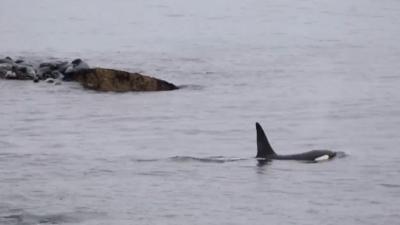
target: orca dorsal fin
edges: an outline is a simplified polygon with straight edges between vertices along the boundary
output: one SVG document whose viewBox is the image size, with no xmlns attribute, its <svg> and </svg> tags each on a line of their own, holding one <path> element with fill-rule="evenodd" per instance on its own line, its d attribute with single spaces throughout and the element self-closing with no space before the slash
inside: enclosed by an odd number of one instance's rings
<svg viewBox="0 0 400 225">
<path fill-rule="evenodd" d="M 261 125 L 257 122 L 256 121 L 257 139 L 257 153 L 256 157 L 259 158 L 266 158 L 270 155 L 276 155 L 276 154 L 270 145 L 268 140 Z"/>
</svg>

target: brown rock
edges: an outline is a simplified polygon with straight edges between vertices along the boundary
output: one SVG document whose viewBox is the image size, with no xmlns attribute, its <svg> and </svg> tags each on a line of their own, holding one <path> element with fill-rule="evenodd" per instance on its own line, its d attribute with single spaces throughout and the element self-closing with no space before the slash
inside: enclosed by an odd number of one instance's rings
<svg viewBox="0 0 400 225">
<path fill-rule="evenodd" d="M 72 75 L 72 80 L 75 80 L 79 82 L 86 88 L 101 91 L 125 92 L 132 91 L 162 91 L 179 89 L 174 84 L 155 78 L 137 73 L 131 73 L 117 70 L 100 68 L 91 68 L 93 69 L 88 69 L 77 72 Z"/>
</svg>

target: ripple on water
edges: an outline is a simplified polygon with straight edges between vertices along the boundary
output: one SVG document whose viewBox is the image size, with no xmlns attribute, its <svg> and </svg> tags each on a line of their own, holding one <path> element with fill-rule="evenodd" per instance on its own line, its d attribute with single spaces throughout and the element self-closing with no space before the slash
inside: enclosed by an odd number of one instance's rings
<svg viewBox="0 0 400 225">
<path fill-rule="evenodd" d="M 195 162 L 214 163 L 220 163 L 233 162 L 238 161 L 245 160 L 247 159 L 239 158 L 228 158 L 221 156 L 203 157 L 205 158 L 186 156 L 177 156 L 169 158 L 171 161 L 180 162 Z"/>
<path fill-rule="evenodd" d="M 51 214 L 37 214 L 28 212 L 24 210 L 14 210 L 8 214 L 2 214 L 0 217 L 0 223 L 3 225 L 12 225 L 16 224 L 20 225 L 53 224 L 59 224 L 70 223 L 74 224 L 83 222 L 88 220 L 100 218 L 106 216 L 106 213 L 99 212 L 85 211 L 68 212 Z"/>
<path fill-rule="evenodd" d="M 214 163 L 220 163 L 233 162 L 245 160 L 249 160 L 246 158 L 239 158 L 231 157 L 217 156 L 203 157 L 183 156 L 172 156 L 174 157 L 162 158 L 151 158 L 147 159 L 143 158 L 144 159 L 138 158 L 134 158 L 130 159 L 130 161 L 135 162 L 145 163 L 160 162 L 177 162 L 182 163 L 189 162 L 193 162 Z"/>
<path fill-rule="evenodd" d="M 400 190 L 399 187 L 400 189 L 400 184 L 395 184 L 384 183 L 380 184 L 380 185 L 386 188 L 395 189 L 396 189 Z"/>
<path fill-rule="evenodd" d="M 16 144 L 9 142 L 0 140 L 0 148 L 2 149 L 13 148 L 17 146 Z M 4 153 L 0 153 L 0 158 L 1 156 L 1 155 Z"/>
</svg>

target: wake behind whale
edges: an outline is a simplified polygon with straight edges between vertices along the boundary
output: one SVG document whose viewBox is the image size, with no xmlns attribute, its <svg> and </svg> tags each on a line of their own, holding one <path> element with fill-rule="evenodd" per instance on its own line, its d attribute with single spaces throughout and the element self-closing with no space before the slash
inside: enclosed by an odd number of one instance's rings
<svg viewBox="0 0 400 225">
<path fill-rule="evenodd" d="M 318 162 L 323 161 L 330 160 L 334 158 L 341 158 L 347 155 L 343 152 L 339 152 L 328 150 L 313 150 L 305 152 L 295 154 L 285 155 L 280 155 L 275 152 L 271 146 L 267 138 L 263 129 L 259 123 L 256 123 L 257 139 L 257 153 L 256 157 L 258 161 L 283 160 L 294 160 L 306 162 Z M 135 159 L 132 161 L 141 162 L 147 162 L 166 161 L 164 160 L 175 162 L 191 162 L 214 163 L 221 163 L 234 162 L 246 160 L 250 160 L 252 158 L 232 158 L 220 156 L 201 157 L 185 156 L 175 156 L 162 159 Z"/>
<path fill-rule="evenodd" d="M 141 159 L 136 158 L 130 160 L 132 161 L 140 163 L 163 162 L 169 162 L 188 163 L 192 162 L 209 163 L 223 163 L 240 161 L 245 160 L 249 160 L 246 158 L 238 158 L 219 156 L 200 157 L 188 156 L 171 156 L 173 157 L 161 158 Z"/>
</svg>

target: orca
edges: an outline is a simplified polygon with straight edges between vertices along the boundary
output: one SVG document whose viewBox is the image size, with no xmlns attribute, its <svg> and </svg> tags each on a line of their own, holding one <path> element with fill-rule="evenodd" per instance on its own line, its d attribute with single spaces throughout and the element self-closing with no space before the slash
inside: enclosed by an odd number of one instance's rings
<svg viewBox="0 0 400 225">
<path fill-rule="evenodd" d="M 275 153 L 270 144 L 261 125 L 257 121 L 256 125 L 257 137 L 257 153 L 256 158 L 260 160 L 297 160 L 302 161 L 317 162 L 331 159 L 335 157 L 337 153 L 333 151 L 327 150 L 314 150 L 306 152 L 296 154 L 284 155 L 279 155 Z"/>
</svg>

